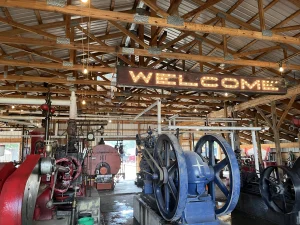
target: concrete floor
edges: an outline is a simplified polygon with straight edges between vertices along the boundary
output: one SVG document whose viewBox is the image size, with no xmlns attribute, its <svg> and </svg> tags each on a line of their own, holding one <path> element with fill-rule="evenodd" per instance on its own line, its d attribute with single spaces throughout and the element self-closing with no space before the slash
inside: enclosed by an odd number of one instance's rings
<svg viewBox="0 0 300 225">
<path fill-rule="evenodd" d="M 133 181 L 129 181 L 123 180 L 118 183 L 114 191 L 109 191 L 99 192 L 101 199 L 102 225 L 138 225 L 138 224 L 133 217 L 133 196 L 141 191 L 141 189 L 135 186 Z M 219 218 L 222 222 L 223 225 L 273 225 L 268 222 L 262 221 L 239 212 L 235 212 L 232 216 L 228 215 Z"/>
<path fill-rule="evenodd" d="M 140 187 L 139 189 L 134 183 L 134 181 L 123 180 L 117 183 L 114 191 L 109 191 L 99 192 L 100 197 L 101 201 L 101 207 L 100 207 L 102 215 L 102 225 L 120 225 L 118 224 L 127 225 L 139 225 L 135 220 L 134 222 L 133 213 L 133 196 L 142 191 Z"/>
</svg>

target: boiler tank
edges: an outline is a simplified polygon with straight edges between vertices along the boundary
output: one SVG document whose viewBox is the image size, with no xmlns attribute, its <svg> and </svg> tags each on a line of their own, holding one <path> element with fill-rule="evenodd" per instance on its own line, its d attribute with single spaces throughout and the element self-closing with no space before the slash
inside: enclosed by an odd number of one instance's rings
<svg viewBox="0 0 300 225">
<path fill-rule="evenodd" d="M 88 171 L 88 175 L 92 178 L 94 179 L 94 184 L 98 190 L 110 190 L 114 188 L 114 177 L 118 172 L 120 168 L 121 164 L 121 159 L 119 154 L 117 150 L 114 148 L 108 145 L 98 145 L 94 147 L 92 152 L 89 156 L 85 164 L 87 165 Z"/>
</svg>

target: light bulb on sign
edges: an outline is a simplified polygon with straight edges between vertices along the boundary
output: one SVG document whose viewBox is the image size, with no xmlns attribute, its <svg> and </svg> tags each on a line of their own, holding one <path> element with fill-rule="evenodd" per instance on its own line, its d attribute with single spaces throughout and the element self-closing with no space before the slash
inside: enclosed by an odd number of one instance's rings
<svg viewBox="0 0 300 225">
<path fill-rule="evenodd" d="M 107 122 L 111 123 L 113 121 L 110 120 Z"/>
<path fill-rule="evenodd" d="M 13 105 L 10 107 L 13 109 L 16 107 Z"/>
<path fill-rule="evenodd" d="M 225 93 L 225 97 L 228 97 L 228 93 Z"/>
</svg>

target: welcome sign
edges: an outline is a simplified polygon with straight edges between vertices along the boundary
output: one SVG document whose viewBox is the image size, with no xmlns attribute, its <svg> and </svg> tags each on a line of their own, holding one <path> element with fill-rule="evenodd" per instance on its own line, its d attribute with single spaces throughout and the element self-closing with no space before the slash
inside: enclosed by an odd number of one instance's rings
<svg viewBox="0 0 300 225">
<path fill-rule="evenodd" d="M 259 93 L 278 94 L 286 94 L 287 90 L 284 84 L 284 80 L 279 78 L 264 78 L 247 76 L 247 77 L 224 74 L 223 75 L 196 73 L 192 73 L 180 71 L 170 71 L 140 68 L 122 67 L 120 65 L 117 69 L 117 86 L 144 87 L 181 89 L 187 89 L 197 91 L 206 91 L 229 92 Z"/>
</svg>

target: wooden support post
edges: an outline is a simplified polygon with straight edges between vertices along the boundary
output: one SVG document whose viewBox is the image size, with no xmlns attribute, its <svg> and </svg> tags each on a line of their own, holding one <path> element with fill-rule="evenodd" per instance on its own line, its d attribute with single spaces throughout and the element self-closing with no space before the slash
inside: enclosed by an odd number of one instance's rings
<svg viewBox="0 0 300 225">
<path fill-rule="evenodd" d="M 290 100 L 286 108 L 285 109 L 285 110 L 280 119 L 276 127 L 278 128 L 276 129 L 280 129 L 280 127 L 282 123 L 286 117 L 290 109 L 293 105 L 294 102 L 297 96 L 298 95 L 294 95 Z"/>
<path fill-rule="evenodd" d="M 258 149 L 257 148 L 258 154 L 258 159 L 260 166 L 261 169 L 263 166 L 262 150 L 261 147 L 260 135 L 258 131 L 257 131 L 255 132 L 257 145 Z M 258 121 L 258 114 L 256 114 L 254 120 L 254 126 L 257 127 L 259 126 Z"/>
<path fill-rule="evenodd" d="M 239 131 L 234 131 L 234 146 L 232 146 L 233 150 L 241 149 L 240 148 L 241 143 L 240 140 Z M 234 112 L 232 113 L 233 117 L 234 118 L 238 118 L 237 113 L 238 112 Z"/>
<path fill-rule="evenodd" d="M 226 57 L 228 53 L 227 48 L 227 35 L 223 35 L 223 49 L 224 57 Z M 226 22 L 224 18 L 223 17 L 221 21 L 222 27 L 226 27 Z"/>
<path fill-rule="evenodd" d="M 265 22 L 264 13 L 263 0 L 258 0 L 258 6 L 259 14 L 260 26 L 262 31 L 265 30 Z"/>
<path fill-rule="evenodd" d="M 140 171 L 140 166 L 139 166 L 141 159 L 141 154 L 137 154 L 136 161 L 136 173 L 139 173 Z M 138 124 L 138 134 L 140 134 L 141 129 L 141 125 L 139 122 Z"/>
<path fill-rule="evenodd" d="M 193 151 L 193 140 L 192 133 L 189 133 L 189 150 L 192 151 Z"/>
<path fill-rule="evenodd" d="M 199 47 L 199 55 L 203 55 L 203 47 L 202 42 L 200 42 L 198 43 Z M 199 62 L 200 72 L 203 73 L 204 71 L 203 62 L 201 61 Z"/>
<path fill-rule="evenodd" d="M 272 127 L 274 135 L 274 139 L 276 150 L 276 159 L 277 165 L 282 165 L 282 158 L 281 153 L 280 142 L 279 129 L 277 127 L 277 118 L 276 109 L 276 105 L 275 101 L 272 101 L 271 104 L 272 123 L 273 126 Z"/>
<path fill-rule="evenodd" d="M 144 42 L 144 25 L 140 24 L 138 29 L 139 39 Z M 144 66 L 144 58 L 143 56 L 139 56 L 139 66 L 142 67 Z M 143 47 L 141 44 L 140 46 L 141 50 Z"/>
<path fill-rule="evenodd" d="M 224 117 L 227 118 L 228 118 L 228 103 L 226 100 L 224 103 Z M 230 142 L 231 144 L 231 141 L 228 133 L 225 133 L 225 138 L 229 144 Z M 227 127 L 228 126 L 228 122 L 225 122 L 225 126 Z"/>
</svg>

